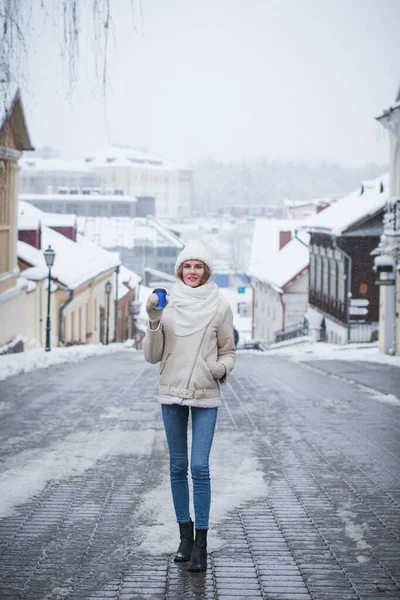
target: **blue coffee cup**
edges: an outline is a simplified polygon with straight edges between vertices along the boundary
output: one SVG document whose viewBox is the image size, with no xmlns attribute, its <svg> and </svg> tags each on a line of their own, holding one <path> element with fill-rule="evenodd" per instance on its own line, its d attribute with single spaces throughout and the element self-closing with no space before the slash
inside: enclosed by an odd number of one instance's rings
<svg viewBox="0 0 400 600">
<path fill-rule="evenodd" d="M 155 308 L 160 310 L 164 309 L 166 305 L 167 291 L 166 289 L 162 288 L 155 288 L 152 292 L 158 296 L 158 302 Z"/>
</svg>

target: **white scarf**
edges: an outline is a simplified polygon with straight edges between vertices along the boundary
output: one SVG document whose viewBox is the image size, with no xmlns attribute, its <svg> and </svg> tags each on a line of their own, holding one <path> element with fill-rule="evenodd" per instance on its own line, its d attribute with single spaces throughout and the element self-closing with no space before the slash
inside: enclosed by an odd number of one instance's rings
<svg viewBox="0 0 400 600">
<path fill-rule="evenodd" d="M 175 331 L 176 336 L 185 336 L 190 335 L 206 327 L 211 321 L 216 311 L 220 297 L 218 286 L 214 282 L 210 281 L 205 284 L 195 288 L 185 285 L 182 281 L 178 280 L 171 289 L 168 295 L 169 304 L 175 308 L 175 319 L 174 323 Z"/>
</svg>

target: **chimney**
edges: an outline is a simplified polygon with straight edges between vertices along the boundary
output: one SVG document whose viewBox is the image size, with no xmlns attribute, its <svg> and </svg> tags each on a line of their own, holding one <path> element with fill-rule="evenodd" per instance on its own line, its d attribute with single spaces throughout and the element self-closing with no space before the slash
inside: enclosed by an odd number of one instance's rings
<svg viewBox="0 0 400 600">
<path fill-rule="evenodd" d="M 41 250 L 41 228 L 40 223 L 37 229 L 22 229 L 18 230 L 18 240 L 26 243 L 30 245 L 39 250 Z"/>
<path fill-rule="evenodd" d="M 77 229 L 76 224 L 73 226 L 49 226 L 52 230 L 56 231 L 74 242 L 76 242 L 77 233 Z"/>
<path fill-rule="evenodd" d="M 280 231 L 279 234 L 279 250 L 281 250 L 292 238 L 292 232 L 290 231 Z"/>
</svg>

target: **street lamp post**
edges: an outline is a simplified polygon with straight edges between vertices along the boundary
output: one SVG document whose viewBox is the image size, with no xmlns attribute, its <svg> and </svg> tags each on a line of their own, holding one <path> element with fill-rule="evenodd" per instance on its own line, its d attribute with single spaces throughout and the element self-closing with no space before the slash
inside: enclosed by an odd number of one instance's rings
<svg viewBox="0 0 400 600">
<path fill-rule="evenodd" d="M 107 303 L 106 324 L 106 345 L 110 344 L 109 343 L 109 326 L 110 306 L 110 296 L 112 288 L 112 283 L 108 280 L 105 285 L 105 290 L 107 297 Z"/>
<path fill-rule="evenodd" d="M 47 352 L 51 350 L 51 341 L 50 337 L 51 331 L 50 310 L 51 295 L 51 269 L 54 263 L 55 257 L 55 252 L 50 245 L 44 252 L 45 261 L 48 268 L 48 285 L 47 308 L 46 331 L 46 344 L 45 351 Z"/>
</svg>

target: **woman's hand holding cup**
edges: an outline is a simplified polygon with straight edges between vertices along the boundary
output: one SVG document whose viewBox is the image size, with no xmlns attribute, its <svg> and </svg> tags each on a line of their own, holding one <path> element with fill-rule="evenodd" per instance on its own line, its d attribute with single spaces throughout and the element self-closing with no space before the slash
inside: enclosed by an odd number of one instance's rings
<svg viewBox="0 0 400 600">
<path fill-rule="evenodd" d="M 166 296 L 166 290 L 162 290 L 165 294 L 164 298 L 162 297 L 161 307 L 160 304 L 160 296 L 161 288 L 157 288 L 149 296 L 146 305 L 146 309 L 149 319 L 150 323 L 158 323 L 161 319 L 162 313 L 167 304 Z M 159 294 L 155 293 L 156 290 Z"/>
</svg>

